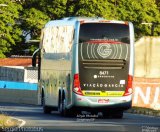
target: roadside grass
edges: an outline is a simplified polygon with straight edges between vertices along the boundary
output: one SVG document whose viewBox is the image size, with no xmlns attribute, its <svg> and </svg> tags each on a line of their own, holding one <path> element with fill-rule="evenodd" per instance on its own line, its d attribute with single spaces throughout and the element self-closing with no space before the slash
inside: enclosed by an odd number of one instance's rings
<svg viewBox="0 0 160 132">
<path fill-rule="evenodd" d="M 0 114 L 0 128 L 4 128 L 17 126 L 16 125 L 17 123 L 16 122 L 11 120 L 11 117 L 8 116 L 3 114 Z"/>
<path fill-rule="evenodd" d="M 137 107 L 133 107 L 130 109 L 126 111 L 130 113 L 140 114 L 153 116 L 157 116 L 160 117 L 160 110 L 155 110 L 147 108 Z"/>
</svg>

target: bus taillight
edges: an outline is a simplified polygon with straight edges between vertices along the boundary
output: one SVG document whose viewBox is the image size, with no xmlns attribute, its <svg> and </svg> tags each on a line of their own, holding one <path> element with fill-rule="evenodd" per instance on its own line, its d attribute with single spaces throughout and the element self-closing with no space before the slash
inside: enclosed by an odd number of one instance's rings
<svg viewBox="0 0 160 132">
<path fill-rule="evenodd" d="M 127 96 L 131 94 L 132 94 L 133 90 L 132 86 L 133 76 L 129 75 L 128 76 L 128 82 L 127 87 L 123 96 Z"/>
<path fill-rule="evenodd" d="M 79 74 L 74 74 L 73 88 L 73 92 L 77 93 L 75 94 L 83 95 L 81 90 L 80 85 Z"/>
</svg>

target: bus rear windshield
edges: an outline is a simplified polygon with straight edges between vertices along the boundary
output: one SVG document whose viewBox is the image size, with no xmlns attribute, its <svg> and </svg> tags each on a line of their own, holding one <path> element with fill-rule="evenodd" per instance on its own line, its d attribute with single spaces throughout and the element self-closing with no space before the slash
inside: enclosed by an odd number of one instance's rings
<svg viewBox="0 0 160 132">
<path fill-rule="evenodd" d="M 113 42 L 124 43 L 128 44 L 130 43 L 129 40 L 129 26 L 125 24 L 109 23 L 84 23 L 82 24 L 81 24 L 80 28 L 79 43 L 83 43 L 91 41 L 98 41 Z"/>
</svg>

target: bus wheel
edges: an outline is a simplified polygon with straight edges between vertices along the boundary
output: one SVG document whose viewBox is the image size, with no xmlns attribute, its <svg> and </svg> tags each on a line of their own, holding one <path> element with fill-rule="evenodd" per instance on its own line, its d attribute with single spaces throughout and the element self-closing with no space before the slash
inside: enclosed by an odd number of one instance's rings
<svg viewBox="0 0 160 132">
<path fill-rule="evenodd" d="M 64 98 L 62 101 L 62 114 L 63 116 L 67 116 L 68 114 L 66 108 L 65 109 L 66 104 L 66 100 Z"/>
<path fill-rule="evenodd" d="M 63 114 L 63 107 L 62 100 L 59 100 L 58 111 L 59 111 L 62 116 Z"/>
<path fill-rule="evenodd" d="M 64 116 L 65 110 L 65 99 L 62 99 L 59 95 L 59 97 L 58 110 L 62 116 Z"/>
<path fill-rule="evenodd" d="M 44 93 L 42 89 L 41 100 L 41 106 L 43 106 L 44 102 Z"/>
<path fill-rule="evenodd" d="M 65 117 L 68 117 L 72 116 L 72 111 L 70 109 L 66 109 L 66 100 L 64 98 L 62 101 L 62 114 L 61 115 Z"/>
<path fill-rule="evenodd" d="M 62 115 L 64 116 L 68 116 L 69 115 L 69 111 L 67 110 L 65 106 L 66 106 L 66 100 L 64 98 L 62 101 Z"/>
<path fill-rule="evenodd" d="M 43 102 L 43 113 L 46 114 L 50 114 L 52 110 L 51 108 L 45 105 L 45 98 L 42 99 L 44 99 Z"/>
</svg>

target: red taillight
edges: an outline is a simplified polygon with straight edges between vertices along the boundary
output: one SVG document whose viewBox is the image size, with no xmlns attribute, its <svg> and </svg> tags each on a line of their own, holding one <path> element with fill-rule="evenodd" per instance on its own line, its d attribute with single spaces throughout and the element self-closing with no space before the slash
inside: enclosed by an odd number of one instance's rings
<svg viewBox="0 0 160 132">
<path fill-rule="evenodd" d="M 75 94 L 83 95 L 83 94 L 81 90 L 80 85 L 79 74 L 74 74 L 73 88 L 73 92 L 77 93 Z"/>
<path fill-rule="evenodd" d="M 132 94 L 133 90 L 132 85 L 133 77 L 130 75 L 128 75 L 128 82 L 127 87 L 123 96 L 128 96 L 128 95 Z"/>
</svg>

